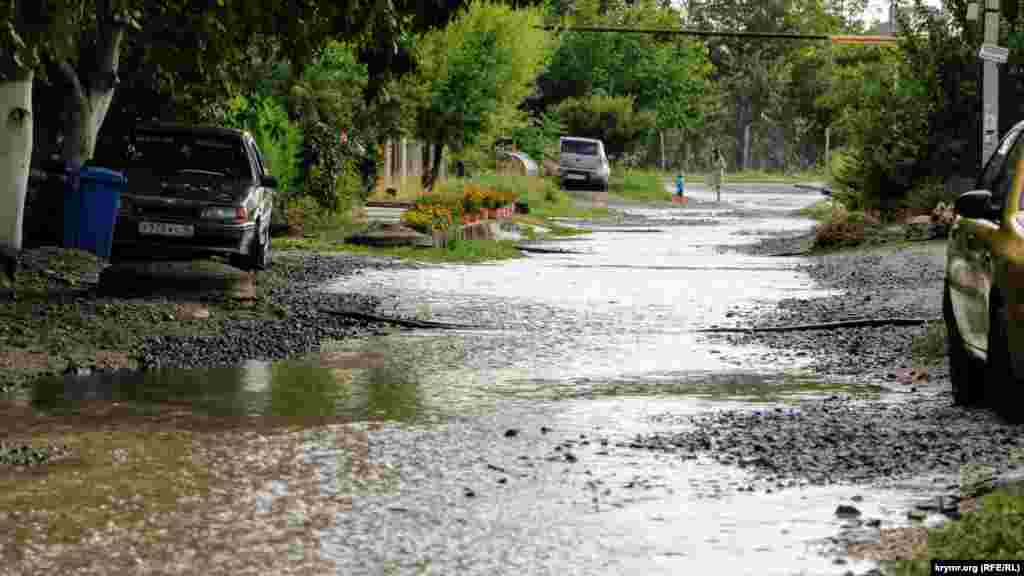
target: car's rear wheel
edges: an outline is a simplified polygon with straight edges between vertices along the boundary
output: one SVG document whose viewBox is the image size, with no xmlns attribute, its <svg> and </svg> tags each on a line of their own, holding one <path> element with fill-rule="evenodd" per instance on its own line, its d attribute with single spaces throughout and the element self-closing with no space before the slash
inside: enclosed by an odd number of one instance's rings
<svg viewBox="0 0 1024 576">
<path fill-rule="evenodd" d="M 969 353 L 961 335 L 953 311 L 950 292 L 948 285 L 944 288 L 943 299 L 943 315 L 947 333 L 947 353 L 953 396 L 953 404 L 959 406 L 975 406 L 980 404 L 983 399 L 983 390 L 980 385 L 980 381 L 986 377 L 986 368 L 983 362 Z"/>
<path fill-rule="evenodd" d="M 1021 388 L 1024 384 L 1024 379 L 1015 371 L 1011 358 L 1008 337 L 1008 317 L 1005 303 L 1000 298 L 993 298 L 988 338 L 987 361 L 985 377 L 985 401 L 998 414 L 1008 420 L 1018 422 L 1024 418 L 1019 402 L 1024 395 Z"/>
</svg>

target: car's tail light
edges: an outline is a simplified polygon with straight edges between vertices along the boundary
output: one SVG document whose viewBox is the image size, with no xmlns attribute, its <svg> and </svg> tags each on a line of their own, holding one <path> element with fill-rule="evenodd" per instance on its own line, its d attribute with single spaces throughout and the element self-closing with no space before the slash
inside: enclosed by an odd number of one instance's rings
<svg viewBox="0 0 1024 576">
<path fill-rule="evenodd" d="M 1019 234 L 1024 235 L 1024 212 L 1019 212 L 1013 215 L 1012 222 L 1016 230 Z"/>
<path fill-rule="evenodd" d="M 247 221 L 247 210 L 243 207 L 208 207 L 203 209 L 201 216 L 203 219 L 214 220 L 241 222 Z"/>
</svg>

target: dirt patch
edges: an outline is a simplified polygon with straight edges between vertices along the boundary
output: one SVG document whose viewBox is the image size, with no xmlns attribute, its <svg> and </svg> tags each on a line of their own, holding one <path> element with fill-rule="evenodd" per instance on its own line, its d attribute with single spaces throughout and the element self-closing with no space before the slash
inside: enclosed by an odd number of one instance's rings
<svg viewBox="0 0 1024 576">
<path fill-rule="evenodd" d="M 889 561 L 922 559 L 927 557 L 928 530 L 923 527 L 905 527 L 880 530 L 878 542 L 852 544 L 848 549 L 849 557 L 856 560 Z"/>
<path fill-rule="evenodd" d="M 178 321 L 203 320 L 209 319 L 211 315 L 209 308 L 201 304 L 193 303 L 177 304 L 175 315 Z"/>
<path fill-rule="evenodd" d="M 15 369 L 29 371 L 44 371 L 49 369 L 52 360 L 49 354 L 42 352 L 34 352 L 23 350 L 6 350 L 0 352 L 0 370 L 11 370 Z"/>
<path fill-rule="evenodd" d="M 131 369 L 137 368 L 137 364 L 127 352 L 107 351 L 102 350 L 96 352 L 94 359 L 94 366 L 100 370 L 108 370 Z"/>
<path fill-rule="evenodd" d="M 171 406 L 155 417 L 125 414 L 125 406 L 95 406 L 76 417 L 51 417 L 32 413 L 23 405 L 21 416 L 34 423 L 9 432 L 29 442 L 67 446 L 71 455 L 56 462 L 30 468 L 0 465 L 0 524 L 17 527 L 9 537 L 0 542 L 0 574 L 100 574 L 144 572 L 166 574 L 286 574 L 320 574 L 336 572 L 331 562 L 320 556 L 319 530 L 328 525 L 338 512 L 349 509 L 353 497 L 368 490 L 391 489 L 391 471 L 370 461 L 366 425 L 333 424 L 311 430 L 259 420 L 203 421 Z M 325 475 L 322 461 L 332 460 L 334 473 Z M 11 405 L 0 421 L 11 424 Z"/>
</svg>

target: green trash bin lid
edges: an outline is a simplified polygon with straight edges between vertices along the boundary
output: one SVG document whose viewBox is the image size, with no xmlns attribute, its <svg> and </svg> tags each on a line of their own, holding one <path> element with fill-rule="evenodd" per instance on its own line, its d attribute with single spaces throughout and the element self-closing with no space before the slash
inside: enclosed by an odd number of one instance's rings
<svg viewBox="0 0 1024 576">
<path fill-rule="evenodd" d="M 117 186 L 123 186 L 126 182 L 126 178 L 123 173 L 104 168 L 96 167 L 83 167 L 80 172 L 80 181 L 88 181 Z"/>
</svg>

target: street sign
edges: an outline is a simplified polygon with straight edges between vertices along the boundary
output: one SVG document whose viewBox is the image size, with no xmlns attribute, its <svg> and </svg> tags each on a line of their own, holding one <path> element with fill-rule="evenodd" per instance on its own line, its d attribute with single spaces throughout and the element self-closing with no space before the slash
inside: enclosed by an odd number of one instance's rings
<svg viewBox="0 0 1024 576">
<path fill-rule="evenodd" d="M 986 43 L 981 45 L 978 56 L 983 60 L 1002 64 L 1007 62 L 1009 53 L 1008 48 Z"/>
</svg>

